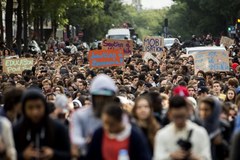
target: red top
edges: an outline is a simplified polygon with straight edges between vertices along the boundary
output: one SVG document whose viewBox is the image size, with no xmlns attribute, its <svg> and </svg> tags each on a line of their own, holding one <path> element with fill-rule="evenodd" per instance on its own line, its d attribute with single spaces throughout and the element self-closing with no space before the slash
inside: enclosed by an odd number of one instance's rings
<svg viewBox="0 0 240 160">
<path fill-rule="evenodd" d="M 118 141 L 117 139 L 110 139 L 107 135 L 105 131 L 103 137 L 103 141 L 102 150 L 103 160 L 118 160 L 118 157 L 119 151 L 123 149 L 128 150 L 129 148 L 129 143 L 130 139 L 129 137 L 122 141 Z"/>
</svg>

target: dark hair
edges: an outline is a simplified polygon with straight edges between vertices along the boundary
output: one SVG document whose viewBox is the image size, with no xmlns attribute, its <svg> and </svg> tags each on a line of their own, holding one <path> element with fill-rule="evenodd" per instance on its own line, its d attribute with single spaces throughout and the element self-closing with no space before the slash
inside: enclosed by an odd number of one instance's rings
<svg viewBox="0 0 240 160">
<path fill-rule="evenodd" d="M 112 102 L 112 103 L 107 104 L 104 109 L 103 112 L 103 113 L 107 114 L 107 115 L 112 117 L 119 122 L 123 121 L 122 120 L 122 116 L 124 111 L 122 109 L 121 103 L 116 102 Z"/>
<path fill-rule="evenodd" d="M 214 99 L 210 97 L 208 97 L 206 98 L 200 101 L 202 102 L 199 103 L 204 103 L 210 106 L 211 110 L 212 108 L 212 111 L 215 105 Z"/>
<path fill-rule="evenodd" d="M 6 92 L 4 95 L 4 109 L 5 111 L 9 111 L 13 109 L 15 105 L 21 102 L 21 98 L 23 94 L 23 90 L 16 88 L 12 88 L 7 91 Z"/>
<path fill-rule="evenodd" d="M 41 90 L 39 89 L 29 89 L 25 91 L 22 97 L 22 111 L 24 116 L 26 116 L 26 110 L 25 112 L 26 108 L 25 110 L 26 105 L 25 107 L 27 101 L 32 100 L 38 100 L 38 99 L 42 101 L 44 104 L 46 110 L 45 111 L 45 118 L 48 117 L 49 112 L 48 108 L 49 110 L 48 105 L 46 99 L 43 94 Z"/>
<path fill-rule="evenodd" d="M 174 109 L 185 108 L 189 107 L 187 105 L 187 102 L 184 97 L 180 96 L 174 96 L 170 98 L 169 103 L 169 109 Z"/>
<path fill-rule="evenodd" d="M 137 84 L 137 87 L 142 86 L 146 83 L 145 82 L 141 80 L 139 80 Z"/>
</svg>

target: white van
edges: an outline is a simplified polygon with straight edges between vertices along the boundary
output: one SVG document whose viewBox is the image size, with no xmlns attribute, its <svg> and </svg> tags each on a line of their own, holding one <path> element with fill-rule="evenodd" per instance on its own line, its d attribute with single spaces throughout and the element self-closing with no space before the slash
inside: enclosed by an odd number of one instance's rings
<svg viewBox="0 0 240 160">
<path fill-rule="evenodd" d="M 186 55 L 190 55 L 203 51 L 226 51 L 225 47 L 210 46 L 205 46 L 203 47 L 196 47 L 186 48 Z"/>
<path fill-rule="evenodd" d="M 114 28 L 109 30 L 107 35 L 106 36 L 107 40 L 108 39 L 122 40 L 126 39 L 130 40 L 130 30 L 125 28 Z"/>
</svg>

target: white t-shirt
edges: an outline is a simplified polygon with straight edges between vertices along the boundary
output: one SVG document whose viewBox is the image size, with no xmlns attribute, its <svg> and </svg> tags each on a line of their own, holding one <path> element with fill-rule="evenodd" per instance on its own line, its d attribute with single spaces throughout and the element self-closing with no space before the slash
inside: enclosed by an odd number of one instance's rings
<svg viewBox="0 0 240 160">
<path fill-rule="evenodd" d="M 205 129 L 190 121 L 187 121 L 187 124 L 185 128 L 179 131 L 176 130 L 174 123 L 171 123 L 162 129 L 157 132 L 155 139 L 154 156 L 154 160 L 171 160 L 170 155 L 172 153 L 180 149 L 180 148 L 177 143 L 179 139 L 187 139 L 188 134 L 191 129 L 193 130 L 190 140 L 192 144 L 192 150 L 191 150 L 195 155 L 199 156 L 203 160 L 211 160 L 211 155 L 210 142 L 209 137 Z"/>
</svg>

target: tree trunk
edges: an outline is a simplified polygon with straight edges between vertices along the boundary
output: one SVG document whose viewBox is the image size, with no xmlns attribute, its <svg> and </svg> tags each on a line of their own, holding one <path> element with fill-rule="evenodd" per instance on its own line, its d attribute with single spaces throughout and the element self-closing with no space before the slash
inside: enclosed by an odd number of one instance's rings
<svg viewBox="0 0 240 160">
<path fill-rule="evenodd" d="M 21 49 L 22 41 L 22 0 L 18 0 L 17 16 L 17 38 L 16 36 L 17 40 L 17 44 L 19 53 L 21 56 L 21 51 L 22 47 Z"/>
<path fill-rule="evenodd" d="M 3 26 L 3 22 L 2 15 L 3 17 L 2 12 L 3 14 L 2 0 L 0 0 L 0 33 L 1 31 L 0 41 L 3 42 L 4 40 L 4 33 Z"/>
<path fill-rule="evenodd" d="M 43 5 L 44 5 L 42 0 L 40 2 L 40 14 L 41 12 L 40 17 L 40 42 L 43 42 L 44 40 L 44 33 L 43 26 L 44 24 L 43 25 L 44 22 L 43 14 L 44 15 L 43 11 L 44 13 L 43 9 Z"/>
<path fill-rule="evenodd" d="M 44 20 L 42 14 L 40 17 L 40 41 L 43 42 L 44 40 L 44 31 L 43 26 Z"/>
<path fill-rule="evenodd" d="M 24 52 L 27 52 L 28 48 L 28 19 L 27 14 L 28 10 L 27 12 L 28 8 L 28 5 L 27 0 L 23 0 L 23 14 L 24 28 Z"/>
<path fill-rule="evenodd" d="M 8 48 L 12 48 L 13 40 L 13 22 L 12 24 L 13 20 L 13 0 L 7 0 L 6 11 L 5 23 L 6 25 L 6 44 Z"/>
</svg>

